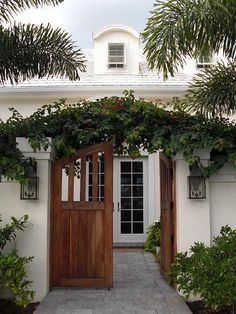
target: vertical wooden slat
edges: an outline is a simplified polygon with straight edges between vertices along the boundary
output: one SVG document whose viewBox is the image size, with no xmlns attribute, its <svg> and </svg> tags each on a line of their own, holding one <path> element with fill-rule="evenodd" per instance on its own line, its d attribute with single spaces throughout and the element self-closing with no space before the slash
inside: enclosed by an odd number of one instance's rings
<svg viewBox="0 0 236 314">
<path fill-rule="evenodd" d="M 73 202 L 74 192 L 74 162 L 71 162 L 69 165 L 69 175 L 68 182 L 69 180 L 68 185 L 68 199 L 69 203 L 72 203 Z"/>
<path fill-rule="evenodd" d="M 93 171 L 92 182 L 92 201 L 97 201 L 98 193 L 98 153 L 93 153 L 92 156 L 92 167 Z"/>
<path fill-rule="evenodd" d="M 104 164 L 105 180 L 104 194 L 105 198 L 104 200 L 105 208 L 104 214 L 105 216 L 104 223 L 105 245 L 105 266 L 106 272 L 105 276 L 106 278 L 106 282 L 108 286 L 112 287 L 113 283 L 113 183 L 113 143 L 107 143 L 105 149 L 105 166 Z"/>
<path fill-rule="evenodd" d="M 88 211 L 87 214 L 87 261 L 87 278 L 95 278 L 96 269 L 95 265 L 96 261 L 95 252 L 96 230 L 96 212 L 94 211 Z"/>
<path fill-rule="evenodd" d="M 86 185 L 86 158 L 85 156 L 81 158 L 81 172 L 80 189 L 80 199 L 81 201 L 85 201 Z"/>
<path fill-rule="evenodd" d="M 52 166 L 52 194 L 53 202 L 52 200 L 51 223 L 51 268 L 50 266 L 51 272 L 50 277 L 51 279 L 50 286 L 58 286 L 60 281 L 61 268 L 61 264 L 57 262 L 61 259 L 60 251 L 61 253 L 61 236 L 60 238 L 61 230 L 61 213 L 60 209 L 61 193 L 61 188 L 62 172 L 61 161 L 55 161 Z"/>
<path fill-rule="evenodd" d="M 103 223 L 104 215 L 101 211 L 97 211 L 96 214 L 96 241 L 95 245 L 96 257 L 96 278 L 104 278 L 104 237 L 105 237 L 103 229 Z"/>
<path fill-rule="evenodd" d="M 70 229 L 70 215 L 69 211 L 63 211 L 61 217 L 61 221 L 63 228 L 62 227 L 61 238 L 61 260 L 60 258 L 61 264 L 61 277 L 66 278 L 70 276 Z"/>
<path fill-rule="evenodd" d="M 177 252 L 177 228 L 176 205 L 176 161 L 174 161 L 172 165 L 173 169 L 173 173 L 172 188 L 172 193 L 173 211 L 173 235 L 174 239 L 173 246 L 173 259 Z"/>
<path fill-rule="evenodd" d="M 78 225 L 78 211 L 71 211 L 70 216 L 70 237 L 69 241 L 70 251 L 70 278 L 76 278 L 78 273 L 78 269 L 79 265 L 78 266 L 79 252 L 79 248 Z"/>
<path fill-rule="evenodd" d="M 80 278 L 86 278 L 87 274 L 87 231 L 86 233 L 87 227 L 87 215 L 86 211 L 78 211 L 78 231 L 77 229 L 78 235 L 78 255 L 77 259 L 78 265 L 78 270 L 77 277 Z"/>
</svg>

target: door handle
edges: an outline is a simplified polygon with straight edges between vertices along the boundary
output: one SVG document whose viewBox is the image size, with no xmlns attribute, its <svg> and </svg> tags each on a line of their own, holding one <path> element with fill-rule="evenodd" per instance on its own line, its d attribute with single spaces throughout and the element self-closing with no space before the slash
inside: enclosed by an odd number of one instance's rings
<svg viewBox="0 0 236 314">
<path fill-rule="evenodd" d="M 117 203 L 118 213 L 120 211 L 119 202 Z"/>
</svg>

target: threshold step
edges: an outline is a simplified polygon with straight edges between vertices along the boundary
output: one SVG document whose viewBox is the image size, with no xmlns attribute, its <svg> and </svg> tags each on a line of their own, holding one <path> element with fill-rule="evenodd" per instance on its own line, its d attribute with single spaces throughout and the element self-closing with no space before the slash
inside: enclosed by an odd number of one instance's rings
<svg viewBox="0 0 236 314">
<path fill-rule="evenodd" d="M 130 242 L 128 243 L 113 243 L 113 248 L 142 248 L 144 247 L 144 243 L 142 242 Z"/>
</svg>

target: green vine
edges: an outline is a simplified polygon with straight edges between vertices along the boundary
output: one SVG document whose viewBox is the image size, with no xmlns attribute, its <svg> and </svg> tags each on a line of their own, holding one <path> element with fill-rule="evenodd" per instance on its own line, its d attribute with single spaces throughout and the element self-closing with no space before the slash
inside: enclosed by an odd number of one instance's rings
<svg viewBox="0 0 236 314">
<path fill-rule="evenodd" d="M 132 157 L 137 157 L 141 148 L 153 153 L 161 149 L 170 157 L 178 153 L 182 153 L 186 161 L 191 165 L 196 162 L 200 163 L 199 159 L 194 154 L 194 150 L 207 148 L 211 149 L 211 161 L 207 167 L 202 167 L 205 176 L 209 176 L 217 171 L 227 161 L 236 166 L 236 127 L 234 123 L 230 123 L 227 119 L 217 119 L 211 120 L 199 115 L 193 116 L 183 112 L 179 107 L 180 100 L 174 99 L 168 107 L 172 106 L 173 110 L 166 110 L 161 103 L 154 103 L 135 98 L 132 92 L 125 92 L 123 97 L 114 97 L 99 99 L 95 101 L 82 101 L 76 104 L 66 105 L 65 100 L 61 100 L 51 105 L 46 105 L 39 109 L 29 117 L 25 118 L 12 108 L 12 117 L 5 122 L 0 122 L 0 172 L 2 176 L 20 181 L 24 176 L 26 160 L 17 147 L 15 141 L 16 137 L 27 137 L 31 146 L 35 150 L 47 149 L 50 144 L 47 138 L 52 138 L 52 144 L 56 150 L 56 157 L 70 156 L 77 150 L 82 147 L 100 142 L 113 141 L 116 154 L 128 154 Z"/>
</svg>

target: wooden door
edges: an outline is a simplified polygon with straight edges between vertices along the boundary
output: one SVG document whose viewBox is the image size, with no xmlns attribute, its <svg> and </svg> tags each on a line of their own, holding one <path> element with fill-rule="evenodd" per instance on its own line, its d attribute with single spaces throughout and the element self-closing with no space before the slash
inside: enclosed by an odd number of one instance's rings
<svg viewBox="0 0 236 314">
<path fill-rule="evenodd" d="M 170 268 L 174 258 L 175 248 L 174 249 L 175 243 L 174 220 L 175 216 L 174 212 L 175 202 L 174 203 L 173 172 L 172 163 L 170 159 L 166 157 L 165 153 L 160 153 L 160 183 L 161 215 L 161 260 L 160 264 L 161 268 L 161 272 L 166 278 L 170 270 Z"/>
<path fill-rule="evenodd" d="M 91 146 L 80 150 L 72 158 L 58 160 L 53 163 L 52 207 L 51 224 L 51 272 L 50 274 L 52 287 L 70 286 L 83 287 L 112 287 L 113 281 L 113 229 L 112 224 L 113 200 L 112 196 L 113 168 L 113 148 L 111 143 L 104 143 Z"/>
</svg>

